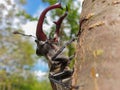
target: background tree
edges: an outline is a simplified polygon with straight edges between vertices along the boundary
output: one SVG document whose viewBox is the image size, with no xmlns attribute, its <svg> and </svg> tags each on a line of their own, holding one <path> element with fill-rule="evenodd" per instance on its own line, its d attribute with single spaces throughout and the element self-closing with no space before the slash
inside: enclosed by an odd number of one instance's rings
<svg viewBox="0 0 120 90">
<path fill-rule="evenodd" d="M 120 74 L 119 76 L 120 70 L 119 68 L 120 64 L 120 54 L 119 56 L 120 50 L 120 5 L 120 1 L 118 0 L 84 0 L 82 12 L 80 22 L 82 19 L 81 28 L 81 33 L 79 36 L 79 38 L 77 48 L 75 67 L 75 71 L 73 79 L 73 85 L 78 85 L 80 86 L 79 90 L 119 90 L 120 88 Z"/>
<path fill-rule="evenodd" d="M 27 39 L 18 35 L 13 35 L 14 30 L 15 31 L 19 31 L 22 32 L 22 24 L 25 24 L 27 20 L 31 18 L 31 16 L 26 13 L 22 8 L 22 5 L 27 1 L 23 0 L 5 0 L 0 2 L 0 40 L 0 90 L 39 90 L 37 89 L 45 90 L 43 89 L 49 90 L 50 88 L 50 86 L 48 86 L 48 81 L 39 82 L 31 71 L 31 68 L 36 60 L 35 49 L 34 51 L 33 46 L 28 37 Z M 48 87 L 44 86 L 47 85 Z M 41 84 L 42 82 L 42 86 Z"/>
</svg>

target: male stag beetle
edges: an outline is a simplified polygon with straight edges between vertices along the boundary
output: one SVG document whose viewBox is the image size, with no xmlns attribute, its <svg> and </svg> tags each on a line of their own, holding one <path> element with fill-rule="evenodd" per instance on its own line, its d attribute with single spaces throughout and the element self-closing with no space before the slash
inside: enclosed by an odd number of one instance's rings
<svg viewBox="0 0 120 90">
<path fill-rule="evenodd" d="M 70 57 L 68 57 L 62 54 L 62 52 L 66 46 L 67 46 L 73 42 L 76 38 L 73 38 L 64 45 L 61 48 L 59 45 L 59 35 L 61 24 L 64 18 L 67 16 L 68 12 L 68 8 L 66 6 L 66 12 L 57 20 L 59 21 L 54 22 L 56 26 L 56 28 L 55 32 L 54 37 L 49 39 L 48 37 L 47 39 L 47 37 L 43 31 L 43 24 L 45 16 L 47 13 L 49 11 L 53 9 L 59 8 L 62 9 L 61 3 L 59 3 L 61 2 L 57 3 L 48 7 L 42 12 L 38 21 L 36 32 L 36 39 L 35 41 L 37 45 L 36 54 L 39 56 L 45 56 L 47 58 L 50 71 L 49 69 L 49 77 L 52 87 L 56 90 L 55 87 L 56 89 L 56 84 L 58 84 L 62 86 L 68 90 L 71 90 L 69 89 L 73 88 L 77 89 L 79 87 L 77 86 L 72 86 L 71 83 L 71 77 L 74 71 L 72 68 L 72 71 L 69 67 L 70 62 L 74 57 L 74 55 Z M 26 35 L 18 32 L 14 32 L 14 34 L 21 34 L 25 36 L 30 36 L 31 38 L 31 35 Z"/>
<path fill-rule="evenodd" d="M 50 39 L 48 39 L 46 35 L 44 33 L 42 28 L 44 19 L 47 12 L 53 9 L 59 8 L 62 9 L 61 3 L 56 3 L 58 4 L 55 4 L 51 6 L 50 6 L 43 11 L 40 16 L 38 23 L 36 32 L 37 40 L 35 40 L 36 44 L 37 44 L 37 48 L 36 53 L 38 56 L 45 56 L 47 58 L 49 67 L 50 69 L 49 74 L 49 78 L 51 82 L 51 84 L 54 88 L 56 83 L 61 85 L 65 87 L 66 88 L 70 88 L 74 87 L 69 83 L 68 84 L 68 80 L 70 82 L 72 74 L 73 74 L 73 70 L 70 69 L 68 65 L 69 65 L 70 62 L 74 56 L 74 55 L 70 57 L 65 57 L 67 56 L 62 55 L 62 53 L 61 53 L 65 47 L 72 43 L 75 39 L 76 38 L 73 38 L 69 41 L 63 46 L 62 45 L 61 49 L 58 43 L 59 41 L 58 37 L 59 38 L 60 27 L 63 20 L 67 15 L 68 13 L 68 9 L 66 6 L 66 11 L 64 15 L 59 18 L 57 22 L 53 22 L 56 24 L 56 28 L 54 36 L 54 38 Z"/>
</svg>

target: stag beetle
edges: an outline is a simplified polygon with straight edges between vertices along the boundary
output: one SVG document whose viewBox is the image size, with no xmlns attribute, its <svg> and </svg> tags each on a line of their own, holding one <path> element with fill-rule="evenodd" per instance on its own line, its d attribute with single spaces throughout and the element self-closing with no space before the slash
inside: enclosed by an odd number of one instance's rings
<svg viewBox="0 0 120 90">
<path fill-rule="evenodd" d="M 63 15 L 55 22 L 53 23 L 57 26 L 56 27 L 55 33 L 53 38 L 47 38 L 46 34 L 43 31 L 43 24 L 45 17 L 45 16 L 47 13 L 49 11 L 53 9 L 60 8 L 58 9 L 63 9 L 61 5 L 61 2 L 60 2 L 58 3 L 57 3 L 48 7 L 44 10 L 43 11 L 40 16 L 38 22 L 36 30 L 36 37 L 30 35 L 26 35 L 18 32 L 14 32 L 14 34 L 20 34 L 25 36 L 34 37 L 36 40 L 35 41 L 37 45 L 36 53 L 38 56 L 42 56 L 46 57 L 48 61 L 48 65 L 50 70 L 49 71 L 49 77 L 52 87 L 56 90 L 56 84 L 62 85 L 64 87 L 70 90 L 72 88 L 78 89 L 78 86 L 72 86 L 71 83 L 71 76 L 73 75 L 74 69 L 70 69 L 69 66 L 69 65 L 71 61 L 74 57 L 74 55 L 70 56 L 72 57 L 68 57 L 64 55 L 63 55 L 62 51 L 66 48 L 66 46 L 70 45 L 72 42 L 76 40 L 76 36 L 75 38 L 73 38 L 66 43 L 61 47 L 59 45 L 59 38 L 60 28 L 62 23 L 64 19 L 68 14 L 68 9 L 66 6 L 66 10 L 64 14 L 65 15 Z"/>
<path fill-rule="evenodd" d="M 55 83 L 62 85 L 66 88 L 72 88 L 72 85 L 68 84 L 67 82 L 71 80 L 71 77 L 74 71 L 75 70 L 71 70 L 68 65 L 69 65 L 70 61 L 73 59 L 74 55 L 70 57 L 67 57 L 61 53 L 64 49 L 67 46 L 72 43 L 75 39 L 76 38 L 73 38 L 69 41 L 63 46 L 62 47 L 58 46 L 59 40 L 59 35 L 61 24 L 64 18 L 67 16 L 68 12 L 68 8 L 66 6 L 66 11 L 63 16 L 62 16 L 57 20 L 59 21 L 53 22 L 56 24 L 56 28 L 54 36 L 54 38 L 50 38 L 49 40 L 43 31 L 42 26 L 43 28 L 43 23 L 45 16 L 47 12 L 53 9 L 59 8 L 62 9 L 61 3 L 58 3 L 48 7 L 42 12 L 38 21 L 37 27 L 36 34 L 37 39 L 35 41 L 37 45 L 36 54 L 39 56 L 45 56 L 47 58 L 49 67 L 50 69 L 49 74 L 49 78 L 51 82 L 52 86 L 56 86 L 52 84 L 57 84 Z"/>
</svg>

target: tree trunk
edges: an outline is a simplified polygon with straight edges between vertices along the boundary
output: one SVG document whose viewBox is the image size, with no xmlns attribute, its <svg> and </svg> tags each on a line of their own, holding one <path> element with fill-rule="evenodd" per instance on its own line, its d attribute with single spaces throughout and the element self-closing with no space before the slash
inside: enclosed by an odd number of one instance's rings
<svg viewBox="0 0 120 90">
<path fill-rule="evenodd" d="M 79 85 L 79 90 L 120 90 L 120 68 L 119 70 L 120 64 L 120 0 L 84 0 L 82 13 L 81 14 L 80 25 L 81 23 L 80 28 L 82 32 L 80 33 L 77 47 L 76 56 L 75 67 L 75 71 L 73 77 L 72 84 L 75 85 Z"/>
</svg>

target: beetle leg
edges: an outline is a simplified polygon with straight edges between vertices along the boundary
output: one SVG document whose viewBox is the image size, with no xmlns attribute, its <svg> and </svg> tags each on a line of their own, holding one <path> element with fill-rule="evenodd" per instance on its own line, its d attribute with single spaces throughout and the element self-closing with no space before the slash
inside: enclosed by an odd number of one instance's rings
<svg viewBox="0 0 120 90">
<path fill-rule="evenodd" d="M 73 70 L 65 70 L 62 72 L 60 72 L 53 75 L 51 77 L 57 80 L 60 80 L 68 78 L 72 76 L 73 72 Z"/>
<path fill-rule="evenodd" d="M 73 41 L 75 41 L 76 38 L 73 38 L 70 40 L 62 46 L 52 58 L 52 60 L 55 60 L 58 55 L 64 50 L 66 46 L 70 45 Z"/>
<path fill-rule="evenodd" d="M 53 74 L 55 75 L 50 75 L 49 77 L 51 81 L 60 85 L 61 85 L 66 88 L 71 88 L 71 86 L 69 85 L 67 85 L 67 83 L 61 81 L 65 79 L 70 79 L 71 75 L 72 77 L 73 71 L 69 70 L 65 70 L 65 71 L 59 73 Z"/>
<path fill-rule="evenodd" d="M 56 83 L 63 86 L 64 87 L 70 89 L 72 88 L 77 89 L 79 88 L 79 86 L 75 86 L 69 85 L 71 84 L 63 81 L 62 80 L 66 79 L 70 80 L 71 78 L 70 77 L 72 76 L 73 72 L 73 70 L 65 70 L 65 71 L 52 75 L 49 76 L 50 80 L 54 83 Z"/>
<path fill-rule="evenodd" d="M 71 56 L 70 55 L 69 60 L 72 60 L 75 56 L 75 54 Z"/>
</svg>

